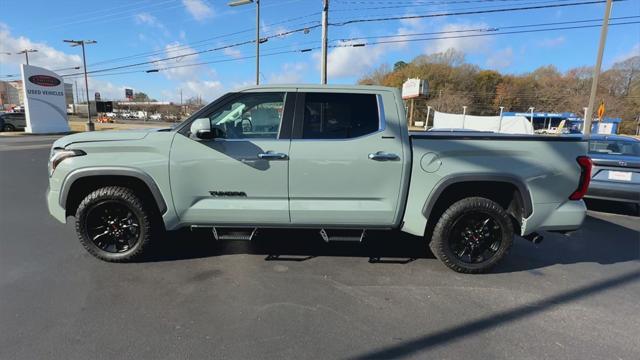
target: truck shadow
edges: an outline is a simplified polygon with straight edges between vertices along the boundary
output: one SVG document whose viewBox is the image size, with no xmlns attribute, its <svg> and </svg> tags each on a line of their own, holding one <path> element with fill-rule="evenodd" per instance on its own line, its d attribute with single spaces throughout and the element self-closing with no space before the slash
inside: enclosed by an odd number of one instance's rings
<svg viewBox="0 0 640 360">
<path fill-rule="evenodd" d="M 168 233 L 162 242 L 158 243 L 153 254 L 145 262 L 170 261 L 238 254 L 265 255 L 264 261 L 305 261 L 321 256 L 366 258 L 369 263 L 383 263 L 406 264 L 421 258 L 436 261 L 425 241 L 421 238 L 398 232 L 369 232 L 363 243 L 325 243 L 315 230 L 277 230 L 269 229 L 261 230 L 253 241 L 215 241 L 210 231 L 204 230 L 191 231 L 186 229 Z M 582 229 L 568 236 L 544 232 L 545 240 L 540 244 L 536 245 L 520 238 L 515 239 L 511 252 L 503 262 L 493 269 L 491 273 L 504 273 L 528 271 L 535 275 L 544 276 L 543 268 L 559 264 L 569 264 L 591 262 L 602 264 L 612 264 L 631 261 L 638 261 L 640 257 L 640 232 L 632 228 L 588 216 Z"/>
</svg>

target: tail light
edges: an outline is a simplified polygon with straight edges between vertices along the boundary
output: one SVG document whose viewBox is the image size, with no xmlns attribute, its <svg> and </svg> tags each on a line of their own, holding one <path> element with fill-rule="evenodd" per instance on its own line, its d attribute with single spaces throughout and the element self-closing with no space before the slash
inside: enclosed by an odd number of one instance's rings
<svg viewBox="0 0 640 360">
<path fill-rule="evenodd" d="M 570 195 L 569 200 L 578 200 L 582 199 L 587 192 L 591 177 L 592 167 L 592 161 L 589 157 L 585 156 L 580 156 L 576 159 L 581 168 L 581 173 L 578 188 Z"/>
</svg>

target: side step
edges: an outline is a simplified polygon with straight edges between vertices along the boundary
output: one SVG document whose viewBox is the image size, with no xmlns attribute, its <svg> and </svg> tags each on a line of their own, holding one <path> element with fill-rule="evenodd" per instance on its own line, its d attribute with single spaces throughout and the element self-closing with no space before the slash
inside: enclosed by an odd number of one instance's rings
<svg viewBox="0 0 640 360">
<path fill-rule="evenodd" d="M 359 229 L 351 230 L 347 229 L 333 230 L 329 230 L 321 229 L 320 234 L 325 242 L 339 241 L 352 242 L 362 242 L 365 236 L 366 230 L 364 229 Z"/>
<path fill-rule="evenodd" d="M 256 234 L 258 228 L 249 229 L 245 228 L 219 228 L 213 227 L 212 232 L 215 240 L 243 240 L 250 241 Z"/>
</svg>

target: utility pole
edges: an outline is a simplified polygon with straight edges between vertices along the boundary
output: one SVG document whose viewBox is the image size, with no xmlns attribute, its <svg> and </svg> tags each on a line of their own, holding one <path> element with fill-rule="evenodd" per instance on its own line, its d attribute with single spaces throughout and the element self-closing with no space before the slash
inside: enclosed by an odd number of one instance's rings
<svg viewBox="0 0 640 360">
<path fill-rule="evenodd" d="M 598 83 L 606 40 L 607 36 L 608 26 L 612 4 L 612 0 L 607 0 L 606 5 L 602 28 L 601 31 L 599 46 L 596 63 L 593 76 L 591 90 L 588 107 L 585 115 L 583 131 L 584 135 L 589 135 L 591 132 L 591 125 Z"/>
<path fill-rule="evenodd" d="M 16 53 L 17 54 L 25 54 L 26 64 L 29 65 L 29 62 L 28 53 L 33 52 L 38 52 L 38 50 L 34 49 L 25 49 Z"/>
<path fill-rule="evenodd" d="M 183 111 L 183 95 L 181 87 L 180 89 L 180 117 L 182 117 Z"/>
<path fill-rule="evenodd" d="M 74 80 L 74 84 L 76 96 L 76 100 L 74 103 L 74 114 L 77 114 L 77 107 L 76 107 L 80 100 L 79 97 L 79 90 L 77 84 L 77 80 Z"/>
<path fill-rule="evenodd" d="M 322 46 L 321 44 L 322 49 L 321 79 L 321 84 L 327 84 L 327 53 L 328 31 L 328 20 L 329 4 L 329 0 L 323 0 L 322 21 Z"/>
<path fill-rule="evenodd" d="M 83 63 L 85 84 L 86 95 L 87 103 L 87 110 L 88 120 L 85 127 L 85 131 L 94 131 L 95 126 L 91 119 L 89 93 L 87 72 L 86 63 L 85 44 L 93 44 L 98 43 L 94 40 L 62 40 L 65 42 L 70 43 L 72 47 L 81 46 L 82 48 Z"/>
</svg>

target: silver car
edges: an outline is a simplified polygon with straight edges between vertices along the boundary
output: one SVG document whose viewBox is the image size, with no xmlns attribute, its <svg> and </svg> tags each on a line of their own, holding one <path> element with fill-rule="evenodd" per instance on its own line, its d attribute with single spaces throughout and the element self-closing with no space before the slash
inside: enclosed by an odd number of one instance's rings
<svg viewBox="0 0 640 360">
<path fill-rule="evenodd" d="M 636 210 L 640 213 L 640 140 L 632 137 L 613 135 L 592 135 L 589 141 L 589 154 L 593 162 L 592 177 L 586 198 L 608 200 L 635 204 Z"/>
<path fill-rule="evenodd" d="M 0 124 L 1 126 L 0 131 L 5 131 L 9 132 L 19 130 L 23 130 L 26 126 L 26 120 L 25 113 L 15 112 L 4 113 L 0 114 Z"/>
</svg>

